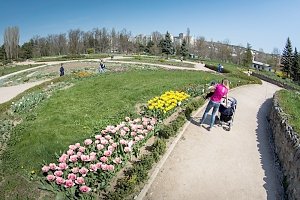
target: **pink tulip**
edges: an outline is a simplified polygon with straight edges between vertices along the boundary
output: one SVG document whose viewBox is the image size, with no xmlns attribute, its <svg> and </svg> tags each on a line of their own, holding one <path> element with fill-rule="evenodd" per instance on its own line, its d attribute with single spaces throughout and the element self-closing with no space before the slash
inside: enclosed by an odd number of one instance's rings
<svg viewBox="0 0 300 200">
<path fill-rule="evenodd" d="M 130 117 L 125 117 L 125 121 L 129 122 L 130 121 Z"/>
<path fill-rule="evenodd" d="M 141 139 L 140 140 L 144 139 L 144 136 L 143 135 L 139 135 L 137 136 Z"/>
<path fill-rule="evenodd" d="M 104 147 L 104 145 L 100 144 L 98 144 L 97 147 L 98 150 L 102 150 Z"/>
<path fill-rule="evenodd" d="M 61 177 L 56 177 L 56 184 L 60 185 L 64 184 L 65 180 Z"/>
<path fill-rule="evenodd" d="M 50 169 L 50 167 L 46 165 L 42 167 L 42 171 L 44 172 L 48 172 Z"/>
<path fill-rule="evenodd" d="M 131 136 L 136 136 L 138 134 L 135 132 L 131 132 Z"/>
<path fill-rule="evenodd" d="M 83 166 L 80 170 L 79 168 L 79 173 L 83 175 L 84 176 L 88 173 L 88 169 L 84 167 Z"/>
<path fill-rule="evenodd" d="M 73 162 L 77 162 L 78 158 L 78 156 L 77 155 L 74 155 L 70 156 L 70 157 L 69 161 L 75 163 Z"/>
<path fill-rule="evenodd" d="M 64 154 L 57 160 L 61 163 L 65 163 L 67 161 L 68 157 L 68 155 L 66 154 Z"/>
<path fill-rule="evenodd" d="M 104 155 L 108 157 L 111 156 L 112 152 L 110 151 L 104 151 Z"/>
<path fill-rule="evenodd" d="M 102 139 L 104 140 L 101 140 L 101 144 L 104 145 L 108 144 L 108 141 L 106 139 Z"/>
<path fill-rule="evenodd" d="M 151 131 L 152 129 L 153 131 L 153 126 L 149 125 L 147 126 L 147 130 Z"/>
<path fill-rule="evenodd" d="M 68 179 L 69 180 L 65 180 L 65 187 L 68 188 L 73 187 L 75 185 L 73 181 Z"/>
<path fill-rule="evenodd" d="M 68 165 L 65 163 L 59 163 L 59 169 L 64 170 L 68 168 Z"/>
<path fill-rule="evenodd" d="M 79 152 L 80 152 L 84 153 L 85 149 L 85 147 L 79 147 Z"/>
<path fill-rule="evenodd" d="M 95 139 L 99 140 L 103 137 L 101 135 L 97 135 L 96 134 Z"/>
<path fill-rule="evenodd" d="M 92 171 L 96 172 L 98 168 L 96 164 L 91 164 L 90 167 L 90 171 Z"/>
<path fill-rule="evenodd" d="M 112 146 L 108 146 L 107 150 L 108 148 L 108 151 L 110 151 L 112 152 L 116 149 Z"/>
<path fill-rule="evenodd" d="M 97 160 L 97 156 L 96 155 L 92 155 L 91 154 L 90 159 L 91 162 Z"/>
<path fill-rule="evenodd" d="M 91 191 L 91 188 L 90 188 L 86 186 L 82 186 L 78 189 L 83 193 L 87 193 Z"/>
<path fill-rule="evenodd" d="M 124 152 L 128 153 L 126 152 L 131 152 L 133 150 L 129 147 L 125 147 L 124 150 Z"/>
<path fill-rule="evenodd" d="M 53 175 L 47 175 L 47 180 L 50 182 L 55 180 L 57 178 Z"/>
<path fill-rule="evenodd" d="M 101 169 L 102 164 L 103 163 L 99 162 L 97 163 L 96 164 L 97 168 L 100 169 Z"/>
<path fill-rule="evenodd" d="M 90 161 L 90 156 L 88 155 L 81 155 L 80 158 L 82 161 L 86 162 Z"/>
<path fill-rule="evenodd" d="M 79 172 L 79 168 L 77 167 L 74 168 L 73 167 L 71 171 L 73 171 L 71 172 L 75 174 Z"/>
<path fill-rule="evenodd" d="M 101 132 L 104 136 L 107 132 L 107 130 L 102 130 Z"/>
<path fill-rule="evenodd" d="M 137 135 L 134 139 L 136 140 L 134 141 L 140 141 L 140 139 Z"/>
<path fill-rule="evenodd" d="M 112 147 L 115 148 L 117 148 L 118 144 L 116 143 L 112 143 Z"/>
<path fill-rule="evenodd" d="M 117 157 L 112 161 L 116 164 L 118 164 L 122 163 L 121 158 Z"/>
<path fill-rule="evenodd" d="M 110 135 L 106 135 L 104 138 L 108 140 L 110 140 L 112 137 Z"/>
<path fill-rule="evenodd" d="M 121 130 L 120 133 L 121 136 L 125 136 L 126 135 L 126 131 L 125 130 Z"/>
<path fill-rule="evenodd" d="M 77 179 L 75 181 L 76 184 L 80 185 L 81 184 L 85 184 L 85 181 L 83 177 L 77 177 Z"/>
<path fill-rule="evenodd" d="M 130 130 L 129 128 L 125 126 L 125 127 L 122 128 L 127 132 Z"/>
<path fill-rule="evenodd" d="M 110 144 L 114 143 L 114 141 L 115 140 L 111 139 L 109 141 Z"/>
<path fill-rule="evenodd" d="M 54 174 L 55 176 L 60 177 L 64 174 L 63 173 L 62 171 L 55 171 Z"/>
<path fill-rule="evenodd" d="M 67 151 L 67 155 L 71 156 L 72 155 L 74 154 L 74 150 L 70 149 Z"/>
<path fill-rule="evenodd" d="M 100 140 L 95 140 L 95 144 L 99 144 L 100 142 Z"/>
<path fill-rule="evenodd" d="M 49 167 L 51 170 L 55 170 L 57 166 L 56 165 L 55 163 L 51 163 L 50 162 Z"/>
<path fill-rule="evenodd" d="M 89 145 L 93 143 L 94 142 L 90 139 L 86 139 L 84 142 L 85 145 Z"/>
<path fill-rule="evenodd" d="M 107 165 L 107 170 L 110 171 L 114 171 L 114 166 L 112 165 Z"/>
<path fill-rule="evenodd" d="M 76 143 L 75 146 L 78 148 L 81 146 L 80 143 Z"/>
<path fill-rule="evenodd" d="M 120 144 L 125 145 L 129 144 L 128 143 L 126 140 L 122 139 L 120 140 Z"/>
<path fill-rule="evenodd" d="M 77 155 L 79 157 L 84 153 L 80 152 L 77 152 L 76 156 Z"/>
<path fill-rule="evenodd" d="M 76 150 L 77 148 L 77 146 L 75 145 L 69 145 L 69 149 L 72 150 Z M 79 145 L 80 147 L 80 144 Z"/>
<path fill-rule="evenodd" d="M 109 160 L 108 159 L 106 156 L 102 156 L 100 159 L 100 161 L 101 161 L 105 163 Z"/>
<path fill-rule="evenodd" d="M 72 180 L 76 180 L 77 176 L 73 173 L 69 173 L 71 174 L 68 174 L 68 179 Z"/>
<path fill-rule="evenodd" d="M 107 170 L 107 165 L 106 164 L 102 164 L 101 167 L 102 170 L 105 171 Z"/>
</svg>

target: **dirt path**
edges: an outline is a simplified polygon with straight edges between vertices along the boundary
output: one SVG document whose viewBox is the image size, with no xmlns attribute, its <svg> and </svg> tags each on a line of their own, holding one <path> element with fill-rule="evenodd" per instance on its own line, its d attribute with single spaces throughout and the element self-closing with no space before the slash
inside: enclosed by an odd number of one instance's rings
<svg viewBox="0 0 300 200">
<path fill-rule="evenodd" d="M 204 128 L 199 126 L 199 121 L 204 111 L 202 107 L 196 115 L 175 140 L 173 146 L 158 165 L 148 183 L 140 194 L 137 199 L 152 200 L 160 199 L 169 200 L 196 200 L 203 199 L 207 200 L 224 199 L 267 199 L 271 200 L 276 199 L 282 199 L 282 190 L 277 173 L 277 169 L 274 164 L 273 153 L 270 147 L 266 116 L 271 104 L 271 98 L 274 92 L 280 88 L 265 82 L 261 85 L 251 85 L 238 88 L 230 92 L 230 96 L 237 98 L 237 108 L 233 126 L 230 132 L 224 130 L 220 127 L 213 128 L 210 132 Z M 209 118 L 206 123 L 208 124 Z"/>
<path fill-rule="evenodd" d="M 42 80 L 44 81 L 39 81 L 35 82 L 27 83 L 14 86 L 6 87 L 0 87 L 0 104 L 5 102 L 8 101 L 16 96 L 21 93 L 30 88 L 49 80 Z"/>
</svg>

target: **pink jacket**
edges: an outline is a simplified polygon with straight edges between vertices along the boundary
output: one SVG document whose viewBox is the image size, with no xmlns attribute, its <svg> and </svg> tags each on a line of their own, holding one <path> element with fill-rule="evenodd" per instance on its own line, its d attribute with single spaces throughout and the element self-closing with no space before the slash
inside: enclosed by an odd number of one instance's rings
<svg viewBox="0 0 300 200">
<path fill-rule="evenodd" d="M 228 92 L 228 88 L 227 88 L 222 84 L 217 84 L 217 85 L 213 94 L 210 99 L 214 102 L 221 102 L 222 97 L 224 97 Z"/>
</svg>

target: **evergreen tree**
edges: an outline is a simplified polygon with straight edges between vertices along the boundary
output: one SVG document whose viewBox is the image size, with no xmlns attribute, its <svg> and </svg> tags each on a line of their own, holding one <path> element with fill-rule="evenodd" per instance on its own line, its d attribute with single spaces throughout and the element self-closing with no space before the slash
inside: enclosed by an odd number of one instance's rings
<svg viewBox="0 0 300 200">
<path fill-rule="evenodd" d="M 174 49 L 172 45 L 171 37 L 168 31 L 167 32 L 165 38 L 166 39 L 161 40 L 160 45 L 162 52 L 163 54 L 164 52 L 167 56 L 167 59 L 171 53 L 172 55 L 174 51 Z"/>
<path fill-rule="evenodd" d="M 180 54 L 183 58 L 187 58 L 185 57 L 188 56 L 189 52 L 188 53 L 187 43 L 185 39 L 184 39 L 181 46 L 180 50 Z"/>
<path fill-rule="evenodd" d="M 281 59 L 281 63 L 283 66 L 283 67 L 282 71 L 286 72 L 287 77 L 289 77 L 289 75 L 291 75 L 292 68 L 291 70 L 293 63 L 293 55 L 291 42 L 289 38 L 290 37 L 288 37 L 285 47 L 283 51 Z"/>
<path fill-rule="evenodd" d="M 292 74 L 291 72 L 292 79 L 295 81 L 298 81 L 299 80 L 300 70 L 299 55 L 297 51 L 297 49 L 296 47 L 294 52 L 293 59 L 293 63 L 291 69 Z"/>
<path fill-rule="evenodd" d="M 23 44 L 21 48 L 20 55 L 20 57 L 24 59 L 28 59 L 33 57 L 33 40 L 30 40 L 30 41 Z"/>
<path fill-rule="evenodd" d="M 3 44 L 0 48 L 0 62 L 4 62 L 2 61 L 6 60 L 6 54 L 5 49 Z"/>
<path fill-rule="evenodd" d="M 252 46 L 248 43 L 247 42 L 247 46 L 246 53 L 244 55 L 243 62 L 244 66 L 251 67 L 253 59 L 251 47 Z"/>
</svg>

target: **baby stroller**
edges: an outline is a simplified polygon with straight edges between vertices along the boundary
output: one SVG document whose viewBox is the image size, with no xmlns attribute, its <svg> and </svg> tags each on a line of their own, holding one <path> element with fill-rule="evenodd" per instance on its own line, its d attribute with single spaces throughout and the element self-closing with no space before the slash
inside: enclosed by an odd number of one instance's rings
<svg viewBox="0 0 300 200">
<path fill-rule="evenodd" d="M 228 100 L 228 107 L 224 106 L 226 105 L 221 104 L 219 108 L 220 115 L 220 119 L 219 119 L 222 126 L 225 125 L 229 126 L 227 128 L 225 126 L 225 130 L 226 129 L 229 131 L 231 130 L 231 126 L 233 125 L 233 121 L 235 113 L 235 112 L 237 105 L 237 100 L 235 98 L 231 97 L 229 97 Z"/>
</svg>

